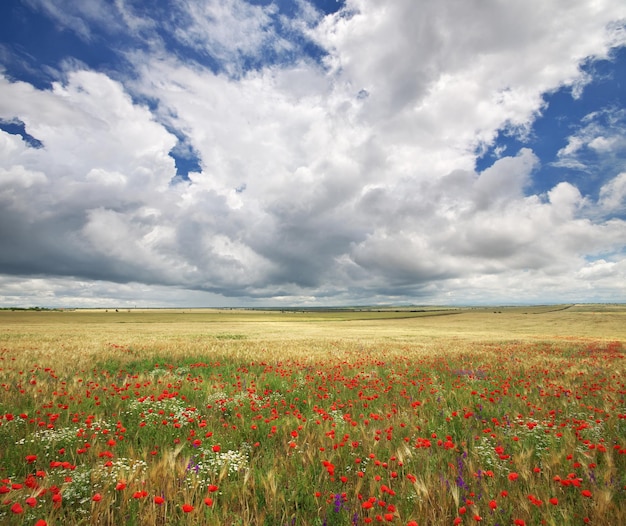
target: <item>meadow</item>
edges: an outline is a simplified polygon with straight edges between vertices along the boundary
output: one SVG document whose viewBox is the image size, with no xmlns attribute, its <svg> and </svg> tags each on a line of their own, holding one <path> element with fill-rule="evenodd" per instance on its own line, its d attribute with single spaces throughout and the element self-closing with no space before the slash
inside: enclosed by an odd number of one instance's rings
<svg viewBox="0 0 626 526">
<path fill-rule="evenodd" d="M 351 526 L 368 524 L 417 525 L 626 525 L 626 305 L 567 305 L 524 307 L 287 311 L 227 310 L 154 310 L 0 311 L 0 523 L 7 525 L 304 525 Z"/>
</svg>

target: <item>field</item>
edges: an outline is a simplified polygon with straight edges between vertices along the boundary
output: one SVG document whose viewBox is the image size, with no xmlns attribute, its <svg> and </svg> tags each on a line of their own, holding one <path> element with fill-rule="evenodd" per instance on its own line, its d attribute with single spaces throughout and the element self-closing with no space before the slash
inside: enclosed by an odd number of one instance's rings
<svg viewBox="0 0 626 526">
<path fill-rule="evenodd" d="M 626 525 L 626 305 L 568 305 L 510 308 L 413 309 L 306 311 L 200 310 L 0 311 L 0 523 L 8 525 L 305 525 L 350 526 L 367 524 L 426 525 Z"/>
</svg>

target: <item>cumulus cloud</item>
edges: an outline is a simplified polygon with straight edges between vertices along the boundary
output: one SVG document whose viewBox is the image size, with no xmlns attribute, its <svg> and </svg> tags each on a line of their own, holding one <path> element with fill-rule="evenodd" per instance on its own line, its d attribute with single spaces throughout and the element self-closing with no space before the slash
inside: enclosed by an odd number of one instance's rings
<svg viewBox="0 0 626 526">
<path fill-rule="evenodd" d="M 363 0 L 350 0 L 340 15 L 329 17 L 314 30 L 323 47 L 332 50 L 327 59 L 329 65 L 346 84 L 356 89 L 364 88 L 369 92 L 367 117 L 377 119 L 393 141 L 419 141 L 427 146 L 442 146 L 452 143 L 461 148 L 470 148 L 493 138 L 494 131 L 504 126 L 525 130 L 542 107 L 542 94 L 564 85 L 573 85 L 587 79 L 579 70 L 580 62 L 590 57 L 603 57 L 617 40 L 623 44 L 624 35 L 617 26 L 614 31 L 606 31 L 606 26 L 624 11 L 611 2 L 591 7 L 585 2 L 552 3 L 538 2 L 423 2 L 418 8 L 410 1 L 373 5 Z"/>
<path fill-rule="evenodd" d="M 0 76 L 0 119 L 18 119 L 42 147 L 37 149 L 19 136 L 0 131 L 0 272 L 17 276 L 0 283 L 0 302 L 12 302 L 15 280 L 37 287 L 49 275 L 52 298 L 66 298 L 67 278 L 76 277 L 79 296 L 94 299 L 86 282 L 108 298 L 128 292 L 162 301 L 169 287 L 255 301 L 343 303 L 388 300 L 477 301 L 476 290 L 484 290 L 481 302 L 512 297 L 529 300 L 558 299 L 565 289 L 590 297 L 585 277 L 606 285 L 624 275 L 625 222 L 614 214 L 624 208 L 625 173 L 608 176 L 598 196 L 583 195 L 573 183 L 562 182 L 544 194 L 533 194 L 531 184 L 541 162 L 528 147 L 503 157 L 481 172 L 474 170 L 477 155 L 503 128 L 523 136 L 544 107 L 544 93 L 590 81 L 578 68 L 588 57 L 606 57 L 617 38 L 609 23 L 626 15 L 621 2 L 432 2 L 397 1 L 391 5 L 349 0 L 339 12 L 324 17 L 303 2 L 297 12 L 307 17 L 288 24 L 323 50 L 317 55 L 259 65 L 266 54 L 292 53 L 298 43 L 277 30 L 278 9 L 242 2 L 175 2 L 175 9 L 186 16 L 153 20 L 130 2 L 102 3 L 94 0 L 68 9 L 83 22 L 72 29 L 88 40 L 100 12 L 118 13 L 119 30 L 160 40 L 159 47 L 139 46 L 125 55 L 135 65 L 132 78 L 72 67 L 47 90 Z M 591 115 L 560 154 L 562 162 L 584 162 L 576 156 L 585 147 L 603 156 L 614 151 L 624 136 L 598 128 L 598 119 Z M 178 178 L 171 153 L 184 148 L 197 156 L 200 169 Z M 170 38 L 221 63 L 211 68 L 199 60 L 185 60 L 167 48 Z M 69 29 L 73 21 L 62 13 L 63 2 L 29 1 Z M 116 282 L 110 294 L 104 292 L 103 282 Z M 615 289 L 608 297 L 623 297 L 624 291 Z"/>
<path fill-rule="evenodd" d="M 626 212 L 626 172 L 622 172 L 602 186 L 600 190 L 599 200 L 599 204 L 602 209 L 611 212 Z"/>
</svg>

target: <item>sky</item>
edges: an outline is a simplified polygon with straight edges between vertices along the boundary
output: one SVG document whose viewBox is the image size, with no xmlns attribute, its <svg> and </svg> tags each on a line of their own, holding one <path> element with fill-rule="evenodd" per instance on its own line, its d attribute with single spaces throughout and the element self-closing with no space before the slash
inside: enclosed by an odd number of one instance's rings
<svg viewBox="0 0 626 526">
<path fill-rule="evenodd" d="M 626 3 L 621 0 L 220 0 L 5 0 L 0 3 L 0 306 L 91 307 L 221 307 L 381 305 L 466 305 L 595 302 L 626 302 Z"/>
</svg>

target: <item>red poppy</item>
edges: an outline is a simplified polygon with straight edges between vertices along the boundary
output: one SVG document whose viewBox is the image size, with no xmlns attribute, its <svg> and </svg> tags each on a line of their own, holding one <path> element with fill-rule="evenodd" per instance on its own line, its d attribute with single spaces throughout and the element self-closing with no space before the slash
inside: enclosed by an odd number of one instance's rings
<svg viewBox="0 0 626 526">
<path fill-rule="evenodd" d="M 185 503 L 187 504 L 183 504 L 181 508 L 183 512 L 188 513 L 193 511 L 194 509 L 194 508 L 191 504 Z"/>
</svg>

